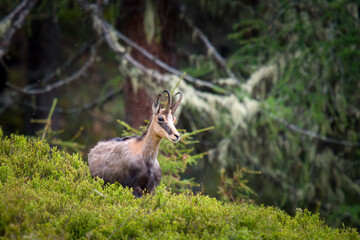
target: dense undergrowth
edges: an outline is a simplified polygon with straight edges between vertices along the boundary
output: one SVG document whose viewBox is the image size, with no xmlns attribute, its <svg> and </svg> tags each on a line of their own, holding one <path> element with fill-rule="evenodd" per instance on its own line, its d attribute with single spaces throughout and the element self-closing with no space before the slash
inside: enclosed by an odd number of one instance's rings
<svg viewBox="0 0 360 240">
<path fill-rule="evenodd" d="M 86 163 L 76 154 L 71 155 L 50 147 L 45 141 L 40 141 L 14 135 L 10 137 L 4 137 L 0 129 L 0 238 L 7 239 L 119 239 L 173 239 L 264 239 L 359 239 L 359 234 L 353 229 L 334 229 L 327 226 L 318 217 L 305 210 L 298 210 L 295 217 L 291 217 L 281 210 L 271 207 L 258 206 L 249 204 L 229 204 L 221 202 L 207 196 L 190 194 L 190 192 L 176 195 L 162 186 L 157 189 L 156 193 L 136 200 L 129 190 L 117 185 L 109 185 L 104 187 L 101 180 L 95 180 L 90 177 Z"/>
</svg>

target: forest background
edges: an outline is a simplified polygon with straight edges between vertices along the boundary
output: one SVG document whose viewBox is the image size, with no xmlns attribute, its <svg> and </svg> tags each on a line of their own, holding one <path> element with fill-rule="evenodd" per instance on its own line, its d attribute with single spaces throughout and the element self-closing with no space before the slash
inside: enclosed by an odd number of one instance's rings
<svg viewBox="0 0 360 240">
<path fill-rule="evenodd" d="M 68 151 L 80 152 L 86 161 L 87 152 L 98 140 L 112 138 L 121 134 L 125 127 L 116 120 L 120 119 L 137 129 L 146 124 L 144 120 L 149 119 L 152 101 L 165 88 L 172 89 L 176 87 L 185 94 L 179 113 L 177 127 L 189 132 L 213 126 L 214 129 L 196 135 L 195 153 L 207 153 L 203 158 L 187 168 L 182 178 L 192 178 L 199 186 L 192 189 L 224 200 L 241 201 L 248 197 L 258 204 L 277 206 L 292 214 L 299 208 L 305 208 L 318 213 L 330 224 L 337 227 L 343 224 L 360 228 L 360 94 L 360 33 L 359 4 L 355 1 L 283 1 L 279 0 L 261 1 L 185 1 L 135 0 L 109 1 L 61 0 L 57 1 L 35 0 L 12 1 L 6 0 L 0 2 L 0 124 L 5 134 L 16 133 L 34 136 L 45 126 L 39 119 L 46 119 L 55 98 L 59 100 L 52 115 L 48 141 Z M 183 72 L 187 72 L 184 79 L 178 82 Z"/>
</svg>

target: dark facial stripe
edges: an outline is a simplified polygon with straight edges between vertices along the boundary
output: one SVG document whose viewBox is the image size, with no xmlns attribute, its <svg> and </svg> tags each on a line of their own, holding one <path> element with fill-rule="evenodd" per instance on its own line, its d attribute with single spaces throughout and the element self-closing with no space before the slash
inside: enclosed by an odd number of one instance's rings
<svg viewBox="0 0 360 240">
<path fill-rule="evenodd" d="M 166 131 L 168 135 L 172 135 L 173 133 L 171 129 L 170 128 L 167 123 L 159 123 L 160 126 Z"/>
</svg>

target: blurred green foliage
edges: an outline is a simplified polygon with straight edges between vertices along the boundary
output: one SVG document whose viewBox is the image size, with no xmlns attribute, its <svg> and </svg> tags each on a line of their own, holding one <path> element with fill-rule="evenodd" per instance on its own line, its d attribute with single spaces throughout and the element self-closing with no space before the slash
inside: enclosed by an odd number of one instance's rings
<svg viewBox="0 0 360 240">
<path fill-rule="evenodd" d="M 176 195 L 162 187 L 158 188 L 155 194 L 136 199 L 129 190 L 115 184 L 103 186 L 101 179 L 96 180 L 91 178 L 86 165 L 78 154 L 71 155 L 50 147 L 45 141 L 34 140 L 15 135 L 6 138 L 0 129 L 0 238 L 5 239 L 24 238 L 39 239 L 141 239 L 222 239 L 226 238 L 247 239 L 265 238 L 270 239 L 359 239 L 359 234 L 353 229 L 334 229 L 327 226 L 320 220 L 318 214 L 314 215 L 306 211 L 298 210 L 295 217 L 291 217 L 282 211 L 272 207 L 261 207 L 248 204 L 225 204 L 207 196 L 197 195 L 186 193 Z"/>
<path fill-rule="evenodd" d="M 228 65 L 244 82 L 255 72 L 265 66 L 277 66 L 277 77 L 255 88 L 251 96 L 261 102 L 262 110 L 256 117 L 247 123 L 246 129 L 232 130 L 232 120 L 227 111 L 218 111 L 221 119 L 215 126 L 217 130 L 203 139 L 204 145 L 213 150 L 215 156 L 198 165 L 203 169 L 211 165 L 210 175 L 217 174 L 216 188 L 205 189 L 205 193 L 222 198 L 220 194 L 216 195 L 215 190 L 225 193 L 234 191 L 233 187 L 249 180 L 246 184 L 258 194 L 254 198 L 255 202 L 279 206 L 292 214 L 296 214 L 296 208 L 306 208 L 319 213 L 333 226 L 339 226 L 343 223 L 360 228 L 359 180 L 360 176 L 360 108 L 359 90 L 360 86 L 360 29 L 359 4 L 355 1 L 295 1 L 275 0 L 259 2 L 212 1 L 200 1 L 203 10 L 211 13 L 217 21 L 238 19 L 234 25 L 231 33 L 227 35 L 229 42 L 227 55 Z M 211 59 L 208 55 L 195 52 L 189 58 L 189 64 L 186 71 L 194 75 L 213 81 L 220 76 L 224 76 L 224 70 L 214 64 L 210 64 Z M 253 171 L 260 171 L 261 175 L 247 175 L 246 179 L 233 180 L 230 174 L 224 179 L 225 173 L 236 173 L 239 165 Z M 201 29 L 210 28 L 206 32 L 213 43 L 221 41 L 223 35 L 216 35 L 216 30 L 208 26 L 211 19 L 205 24 L 198 23 Z M 242 101 L 248 94 L 240 87 L 231 86 L 230 90 Z M 203 126 L 210 123 L 205 119 L 191 119 L 192 125 Z M 201 178 L 210 185 L 211 178 L 206 176 Z M 193 18 L 202 18 L 193 11 Z M 229 199 L 239 200 L 230 195 Z"/>
<path fill-rule="evenodd" d="M 229 159 L 236 157 L 241 159 L 242 165 L 252 169 L 261 171 L 262 175 L 254 177 L 260 179 L 255 189 L 258 194 L 257 201 L 277 205 L 294 213 L 296 207 L 306 208 L 319 212 L 333 225 L 340 226 L 342 222 L 359 227 L 359 209 L 360 189 L 358 181 L 360 172 L 360 153 L 358 145 L 349 146 L 347 142 L 360 142 L 360 101 L 359 94 L 360 82 L 360 51 L 359 4 L 351 1 L 283 1 L 275 0 L 260 3 L 257 7 L 247 6 L 255 11 L 248 11 L 234 27 L 234 32 L 228 37 L 238 43 L 238 49 L 231 57 L 229 64 L 234 68 L 242 70 L 246 75 L 250 75 L 255 68 L 270 64 L 276 64 L 279 69 L 279 79 L 268 91 L 256 96 L 263 104 L 263 111 L 256 122 L 250 123 L 247 132 L 233 137 L 234 147 L 229 152 Z M 324 136 L 325 141 L 309 137 L 293 131 L 280 122 L 270 118 L 268 113 L 274 114 L 299 127 Z M 326 137 L 340 139 L 340 144 L 326 142 Z"/>
</svg>

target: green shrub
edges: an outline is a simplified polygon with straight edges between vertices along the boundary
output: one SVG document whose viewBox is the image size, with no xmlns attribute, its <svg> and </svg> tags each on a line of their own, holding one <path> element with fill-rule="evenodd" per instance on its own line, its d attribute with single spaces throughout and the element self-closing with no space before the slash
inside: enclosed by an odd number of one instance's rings
<svg viewBox="0 0 360 240">
<path fill-rule="evenodd" d="M 193 194 L 188 192 L 177 195 L 166 189 L 164 185 L 160 186 L 154 194 L 135 200 L 130 190 L 117 184 L 103 186 L 103 181 L 91 178 L 86 165 L 77 154 L 70 155 L 50 147 L 43 141 L 39 141 L 19 136 L 3 137 L 0 129 L 0 238 L 7 239 L 23 239 L 27 238 L 36 239 L 203 239 L 347 239 L 359 239 L 359 234 L 353 229 L 334 229 L 327 226 L 319 219 L 319 215 L 314 215 L 307 211 L 298 210 L 296 217 L 291 217 L 284 212 L 275 208 L 245 204 L 230 204 L 221 202 L 207 196 Z"/>
</svg>

